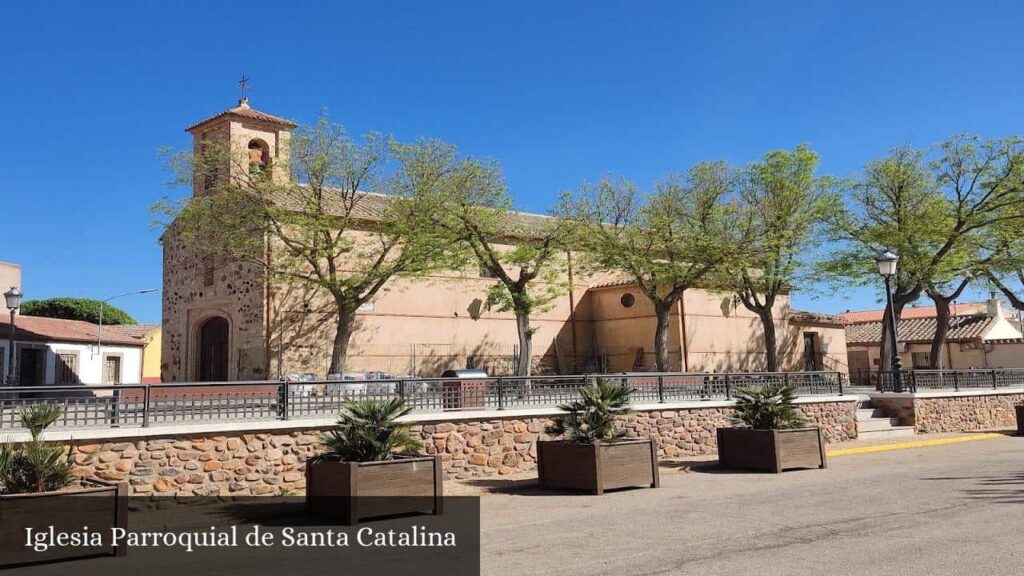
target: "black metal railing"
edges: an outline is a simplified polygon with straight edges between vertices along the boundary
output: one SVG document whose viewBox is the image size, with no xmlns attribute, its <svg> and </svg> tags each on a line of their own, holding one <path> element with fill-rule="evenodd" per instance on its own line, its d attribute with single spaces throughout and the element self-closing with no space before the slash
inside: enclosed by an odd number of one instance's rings
<svg viewBox="0 0 1024 576">
<path fill-rule="evenodd" d="M 459 378 L 425 378 L 386 380 L 294 382 L 263 381 L 241 382 L 10 387 L 0 388 L 0 429 L 20 429 L 19 408 L 40 403 L 59 405 L 63 410 L 55 428 L 140 427 L 211 422 L 298 419 L 336 416 L 348 400 L 402 398 L 418 413 L 482 410 L 508 410 L 553 407 L 577 399 L 579 389 L 600 377 L 634 388 L 633 404 L 651 404 L 685 400 L 729 399 L 740 388 L 763 385 L 792 384 L 800 395 L 843 394 L 845 374 L 837 372 L 792 372 L 788 373 L 647 373 L 562 376 Z"/>
<path fill-rule="evenodd" d="M 906 392 L 911 393 L 926 390 L 951 390 L 955 391 L 987 389 L 996 390 L 1003 388 L 1024 388 L 1024 369 L 981 369 L 959 370 L 924 370 L 917 369 L 901 371 L 899 381 L 893 371 L 877 372 L 876 389 L 882 392 Z"/>
</svg>

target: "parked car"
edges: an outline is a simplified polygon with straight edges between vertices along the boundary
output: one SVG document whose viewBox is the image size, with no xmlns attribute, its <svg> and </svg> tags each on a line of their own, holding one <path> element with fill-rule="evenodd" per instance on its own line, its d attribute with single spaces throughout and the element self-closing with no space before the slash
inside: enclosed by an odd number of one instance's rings
<svg viewBox="0 0 1024 576">
<path fill-rule="evenodd" d="M 306 397 L 316 395 L 319 387 L 315 382 L 317 381 L 316 375 L 312 373 L 292 373 L 284 376 L 284 381 L 290 383 L 297 382 L 303 384 L 289 384 L 288 388 L 290 396 Z"/>
</svg>

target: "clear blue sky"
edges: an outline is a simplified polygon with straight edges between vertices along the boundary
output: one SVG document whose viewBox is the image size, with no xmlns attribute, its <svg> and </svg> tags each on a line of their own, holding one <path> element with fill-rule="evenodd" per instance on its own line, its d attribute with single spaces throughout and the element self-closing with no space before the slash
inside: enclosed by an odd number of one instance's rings
<svg viewBox="0 0 1024 576">
<path fill-rule="evenodd" d="M 846 176 L 891 146 L 909 142 L 923 147 L 959 130 L 994 136 L 1020 133 L 1024 111 L 1023 48 L 1019 28 L 1024 9 L 1016 2 L 725 2 L 363 2 L 25 2 L 0 6 L 0 107 L 3 111 L 3 137 L 0 141 L 0 260 L 22 263 L 27 298 L 67 295 L 98 297 L 161 285 L 161 253 L 147 208 L 166 192 L 158 148 L 189 146 L 184 127 L 236 104 L 240 73 L 251 77 L 253 107 L 308 123 L 324 108 L 356 134 L 375 129 L 404 138 L 433 135 L 459 144 L 465 152 L 500 159 L 520 209 L 545 212 L 559 191 L 612 171 L 644 183 L 707 158 L 746 163 L 767 150 L 808 142 L 823 157 L 822 171 Z M 824 312 L 875 306 L 876 292 L 864 290 L 813 299 L 797 296 L 797 306 Z M 159 295 L 141 295 L 117 302 L 142 322 L 160 321 Z"/>
</svg>

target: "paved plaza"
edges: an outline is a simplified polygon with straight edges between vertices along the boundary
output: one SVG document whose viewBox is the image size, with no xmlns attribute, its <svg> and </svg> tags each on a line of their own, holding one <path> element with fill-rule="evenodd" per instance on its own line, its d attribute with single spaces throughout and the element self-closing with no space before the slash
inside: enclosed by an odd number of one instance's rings
<svg viewBox="0 0 1024 576">
<path fill-rule="evenodd" d="M 849 453 L 832 457 L 826 470 L 792 471 L 780 475 L 722 472 L 704 460 L 664 468 L 661 489 L 620 491 L 602 496 L 562 495 L 541 491 L 531 482 L 482 498 L 482 565 L 484 574 L 731 575 L 741 574 L 776 575 L 1010 575 L 1024 572 L 1024 437 L 1001 436 L 936 446 L 866 453 Z"/>
</svg>

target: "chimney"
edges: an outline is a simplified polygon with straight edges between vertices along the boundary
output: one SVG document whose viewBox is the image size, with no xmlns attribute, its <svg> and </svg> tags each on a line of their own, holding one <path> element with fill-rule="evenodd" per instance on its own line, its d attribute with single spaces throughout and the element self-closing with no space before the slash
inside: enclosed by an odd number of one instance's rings
<svg viewBox="0 0 1024 576">
<path fill-rule="evenodd" d="M 994 318 L 1004 318 L 1001 301 L 993 291 L 990 295 L 990 298 L 987 302 L 987 316 Z"/>
</svg>

